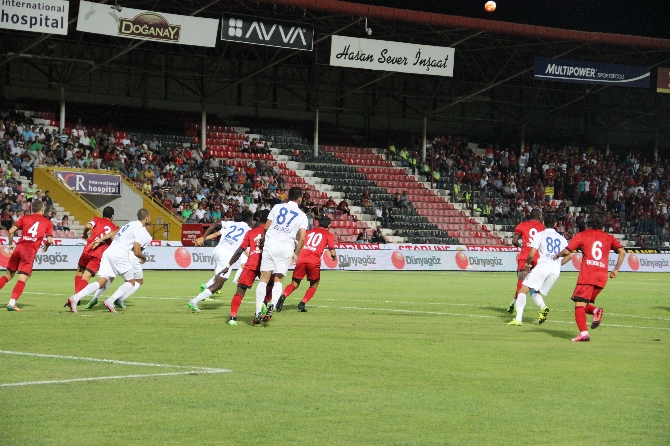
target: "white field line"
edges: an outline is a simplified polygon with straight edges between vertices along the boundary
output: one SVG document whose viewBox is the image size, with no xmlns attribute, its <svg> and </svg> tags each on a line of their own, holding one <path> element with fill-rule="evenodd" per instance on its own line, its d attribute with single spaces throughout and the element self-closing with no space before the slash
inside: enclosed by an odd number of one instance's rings
<svg viewBox="0 0 670 446">
<path fill-rule="evenodd" d="M 93 377 L 58 380 L 36 381 L 19 382 L 15 383 L 0 384 L 0 387 L 14 387 L 34 385 L 42 385 L 59 384 L 77 382 L 83 382 L 107 380 L 128 379 L 132 379 L 154 377 L 160 377 L 186 375 L 209 374 L 226 373 L 231 371 L 223 369 L 208 370 L 204 370 L 200 369 L 191 371 L 181 372 L 159 373 L 151 374 L 120 375 L 116 376 Z"/>
<path fill-rule="evenodd" d="M 107 363 L 132 366 L 155 367 L 171 368 L 195 370 L 208 371 L 220 373 L 223 372 L 230 372 L 230 370 L 224 369 L 206 367 L 196 366 L 182 366 L 167 364 L 146 363 L 129 361 L 82 357 L 45 354 L 9 351 L 0 350 L 0 354 L 24 356 L 44 358 L 74 360 L 94 362 Z"/>
</svg>

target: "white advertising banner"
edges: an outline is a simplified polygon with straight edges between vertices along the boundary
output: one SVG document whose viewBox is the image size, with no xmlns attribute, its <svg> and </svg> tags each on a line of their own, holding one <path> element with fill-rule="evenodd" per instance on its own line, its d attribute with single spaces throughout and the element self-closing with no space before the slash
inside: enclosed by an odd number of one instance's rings
<svg viewBox="0 0 670 446">
<path fill-rule="evenodd" d="M 461 250 L 443 251 L 376 250 L 338 250 L 336 260 L 331 259 L 327 250 L 322 257 L 322 270 L 354 270 L 397 271 L 476 271 L 509 272 L 517 271 L 516 252 L 470 251 Z M 150 246 L 145 249 L 148 259 L 144 267 L 147 270 L 212 270 L 214 266 L 213 248 L 203 247 Z M 35 258 L 34 270 L 75 270 L 83 246 L 64 246 L 53 246 L 45 253 L 40 251 Z M 621 268 L 621 272 L 670 272 L 670 254 L 635 254 L 629 253 Z M 577 272 L 581 266 L 581 254 L 575 254 L 572 260 L 563 266 L 563 271 Z M 6 245 L 0 247 L 0 268 L 6 268 L 11 253 Z M 612 253 L 609 258 L 609 269 L 612 270 L 616 262 L 616 255 Z"/>
<path fill-rule="evenodd" d="M 69 2 L 62 0 L 0 0 L 0 28 L 22 31 L 66 35 L 68 31 L 68 24 Z"/>
<path fill-rule="evenodd" d="M 217 39 L 219 20 L 147 11 L 123 7 L 118 11 L 112 6 L 95 3 L 81 0 L 77 26 L 78 31 L 143 40 L 150 40 L 178 44 L 208 47 L 215 47 Z"/>
<path fill-rule="evenodd" d="M 331 50 L 330 65 L 334 66 L 384 71 L 390 71 L 406 73 L 453 77 L 455 48 L 440 47 L 379 40 L 355 38 L 333 35 Z"/>
</svg>

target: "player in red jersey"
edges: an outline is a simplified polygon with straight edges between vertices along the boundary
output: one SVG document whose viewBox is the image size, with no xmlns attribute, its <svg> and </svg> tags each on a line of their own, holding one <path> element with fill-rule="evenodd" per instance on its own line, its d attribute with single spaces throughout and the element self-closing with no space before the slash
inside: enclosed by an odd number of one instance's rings
<svg viewBox="0 0 670 446">
<path fill-rule="evenodd" d="M 611 279 L 615 279 L 625 257 L 625 249 L 617 239 L 603 231 L 604 217 L 602 213 L 594 212 L 589 216 L 587 224 L 589 229 L 578 233 L 569 243 L 566 249 L 556 255 L 556 258 L 568 256 L 572 252 L 581 248 L 583 257 L 576 287 L 572 299 L 575 303 L 575 319 L 581 334 L 573 339 L 574 342 L 589 342 L 590 338 L 587 327 L 586 314 L 593 314 L 592 329 L 596 329 L 600 324 L 603 313 L 603 308 L 593 306 L 596 298 L 606 285 L 608 277 L 609 255 L 611 249 L 618 253 L 618 259 L 615 267 L 609 275 Z"/>
<path fill-rule="evenodd" d="M 50 220 L 44 216 L 44 201 L 32 201 L 32 214 L 19 218 L 9 231 L 9 246 L 13 251 L 8 263 L 6 274 L 0 278 L 0 290 L 18 273 L 18 281 L 14 287 L 7 307 L 8 311 L 23 311 L 16 304 L 24 289 L 26 283 L 32 272 L 33 264 L 37 252 L 46 236 L 46 243 L 42 251 L 47 252 L 48 247 L 52 244 L 53 226 Z M 23 231 L 14 249 L 13 239 L 15 232 L 20 229 Z"/>
<path fill-rule="evenodd" d="M 508 313 L 513 313 L 515 308 L 515 303 L 523 281 L 528 273 L 526 270 L 526 261 L 531 250 L 531 244 L 536 234 L 546 229 L 542 221 L 542 212 L 538 209 L 533 209 L 530 213 L 529 220 L 520 223 L 515 229 L 512 243 L 514 246 L 521 247 L 521 251 L 517 257 L 517 276 L 518 280 L 515 295 L 508 309 Z M 535 266 L 539 257 L 538 252 L 533 260 L 532 268 Z"/>
<path fill-rule="evenodd" d="M 306 242 L 302 249 L 292 276 L 292 283 L 285 288 L 280 298 L 276 307 L 276 311 L 281 311 L 285 299 L 298 287 L 306 275 L 311 284 L 297 308 L 300 312 L 308 312 L 305 308 L 306 303 L 314 296 L 320 282 L 320 278 L 321 256 L 324 250 L 328 249 L 333 260 L 337 259 L 334 247 L 334 235 L 328 231 L 332 220 L 325 216 L 318 219 L 320 226 L 307 231 L 305 238 Z"/>
<path fill-rule="evenodd" d="M 228 267 L 221 271 L 219 275 L 225 275 L 231 267 L 241 256 L 244 251 L 248 249 L 248 257 L 246 262 L 243 267 L 242 272 L 237 282 L 237 287 L 236 294 L 232 297 L 229 325 L 233 326 L 237 325 L 237 313 L 243 299 L 248 289 L 252 287 L 256 278 L 260 276 L 260 270 L 262 247 L 259 243 L 263 238 L 265 227 L 270 211 L 265 210 L 260 213 L 260 220 L 257 226 L 246 233 L 244 238 L 240 246 L 235 252 L 229 261 Z M 268 287 L 265 300 L 265 304 L 270 301 L 272 297 L 272 288 Z"/>
<path fill-rule="evenodd" d="M 111 240 L 99 245 L 95 249 L 91 249 L 92 244 L 108 234 L 118 229 L 117 225 L 112 221 L 114 217 L 114 209 L 108 206 L 103 209 L 103 217 L 94 217 L 85 227 L 82 238 L 88 240 L 80 257 L 76 274 L 74 279 L 75 285 L 75 294 L 87 286 L 90 278 L 96 275 L 100 267 L 100 261 L 104 252 L 110 244 Z M 91 231 L 90 238 L 87 234 Z"/>
</svg>

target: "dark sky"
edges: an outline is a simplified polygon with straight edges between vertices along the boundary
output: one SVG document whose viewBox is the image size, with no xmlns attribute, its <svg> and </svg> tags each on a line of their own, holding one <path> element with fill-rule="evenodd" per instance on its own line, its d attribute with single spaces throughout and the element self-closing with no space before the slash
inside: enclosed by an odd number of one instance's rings
<svg viewBox="0 0 670 446">
<path fill-rule="evenodd" d="M 498 0 L 496 12 L 488 13 L 484 10 L 485 0 L 350 0 L 359 3 L 392 7 L 486 19 L 571 29 L 664 38 L 670 38 L 670 0 Z"/>
</svg>

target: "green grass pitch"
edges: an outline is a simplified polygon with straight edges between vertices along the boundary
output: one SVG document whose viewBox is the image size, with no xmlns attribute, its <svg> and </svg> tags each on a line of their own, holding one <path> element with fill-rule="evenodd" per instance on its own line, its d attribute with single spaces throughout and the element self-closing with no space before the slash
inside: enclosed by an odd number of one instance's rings
<svg viewBox="0 0 670 446">
<path fill-rule="evenodd" d="M 267 326 L 251 327 L 253 289 L 241 304 L 238 327 L 227 326 L 232 284 L 226 284 L 214 303 L 201 305 L 202 313 L 192 314 L 185 303 L 212 274 L 204 272 L 147 272 L 145 284 L 128 302 L 128 309 L 112 315 L 100 305 L 74 314 L 62 307 L 73 286 L 73 272 L 35 272 L 19 302 L 23 313 L 0 312 L 0 445 L 213 445 L 217 444 L 356 445 L 494 445 L 623 445 L 670 444 L 670 274 L 624 274 L 611 281 L 597 301 L 605 310 L 602 327 L 591 331 L 591 343 L 569 342 L 577 334 L 570 297 L 577 275 L 564 273 L 546 300 L 551 309 L 548 322 L 539 327 L 535 305 L 529 299 L 522 327 L 506 326 L 511 316 L 505 312 L 516 283 L 513 273 L 361 272 L 324 272 L 321 287 L 304 314 L 294 310 L 306 287 L 297 290 Z M 3 306 L 11 293 L 13 282 L 0 292 Z M 65 357 L 118 360 L 103 362 Z"/>
</svg>

